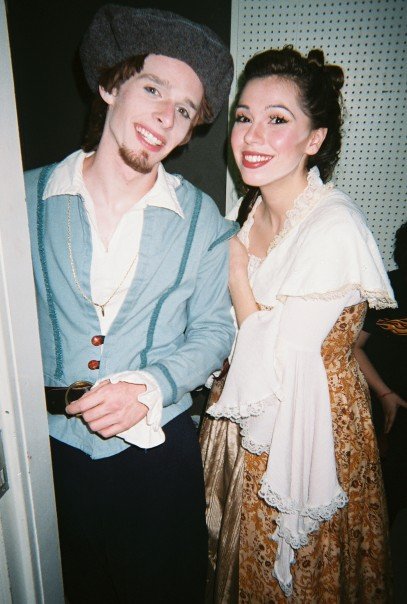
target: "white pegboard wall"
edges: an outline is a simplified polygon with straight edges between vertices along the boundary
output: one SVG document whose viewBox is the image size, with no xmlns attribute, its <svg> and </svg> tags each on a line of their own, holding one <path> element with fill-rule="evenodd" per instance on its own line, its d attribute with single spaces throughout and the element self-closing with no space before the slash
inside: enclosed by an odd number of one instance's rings
<svg viewBox="0 0 407 604">
<path fill-rule="evenodd" d="M 232 0 L 231 51 L 235 61 L 235 79 L 232 87 L 231 102 L 236 94 L 236 76 L 240 74 L 247 60 L 255 53 L 271 47 L 281 48 L 286 44 L 291 44 L 304 54 L 313 48 L 323 48 L 326 62 L 339 64 L 345 70 L 345 84 L 342 90 L 346 109 L 341 157 L 333 178 L 339 187 L 349 194 L 363 210 L 375 236 L 388 269 L 395 267 L 392 257 L 395 230 L 407 220 L 406 137 L 407 80 L 405 66 L 407 62 L 407 0 L 304 0 L 300 1 L 254 0 Z M 236 197 L 230 177 L 227 186 L 227 209 Z"/>
</svg>

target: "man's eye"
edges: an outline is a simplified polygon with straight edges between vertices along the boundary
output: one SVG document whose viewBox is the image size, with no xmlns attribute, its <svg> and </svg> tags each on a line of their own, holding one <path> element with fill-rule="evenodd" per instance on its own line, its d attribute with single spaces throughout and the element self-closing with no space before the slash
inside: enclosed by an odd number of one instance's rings
<svg viewBox="0 0 407 604">
<path fill-rule="evenodd" d="M 145 86 L 144 89 L 150 94 L 154 95 L 158 95 L 159 94 L 158 90 L 155 87 L 151 86 Z"/>
<path fill-rule="evenodd" d="M 188 111 L 183 107 L 179 107 L 178 110 L 178 111 L 184 118 L 189 120 L 190 119 L 190 115 Z"/>
</svg>

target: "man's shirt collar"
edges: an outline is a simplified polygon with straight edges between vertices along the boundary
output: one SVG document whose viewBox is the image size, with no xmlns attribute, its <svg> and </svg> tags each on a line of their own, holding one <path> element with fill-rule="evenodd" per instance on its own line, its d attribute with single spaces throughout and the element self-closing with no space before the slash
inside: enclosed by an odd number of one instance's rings
<svg viewBox="0 0 407 604">
<path fill-rule="evenodd" d="M 90 195 L 86 189 L 82 174 L 83 160 L 94 152 L 86 153 L 80 150 L 73 153 L 59 163 L 52 173 L 48 181 L 44 192 L 43 199 L 60 195 L 80 195 L 84 198 Z M 134 205 L 134 209 L 141 209 L 148 205 L 151 205 L 168 209 L 177 213 L 180 217 L 184 218 L 184 213 L 177 199 L 176 190 L 180 185 L 180 178 L 174 175 L 167 173 L 162 164 L 160 164 L 158 170 L 157 178 L 152 188 Z"/>
</svg>

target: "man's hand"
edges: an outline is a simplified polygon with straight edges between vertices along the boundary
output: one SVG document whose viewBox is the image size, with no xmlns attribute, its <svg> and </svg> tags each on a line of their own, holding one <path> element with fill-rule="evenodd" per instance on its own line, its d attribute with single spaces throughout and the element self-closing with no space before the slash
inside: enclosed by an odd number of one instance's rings
<svg viewBox="0 0 407 604">
<path fill-rule="evenodd" d="M 107 380 L 103 382 L 66 407 L 66 412 L 71 415 L 80 414 L 91 430 L 106 438 L 114 436 L 130 428 L 140 422 L 148 414 L 149 408 L 138 400 L 139 395 L 146 391 L 146 386 L 141 384 L 133 384 L 125 382 L 111 383 Z"/>
</svg>

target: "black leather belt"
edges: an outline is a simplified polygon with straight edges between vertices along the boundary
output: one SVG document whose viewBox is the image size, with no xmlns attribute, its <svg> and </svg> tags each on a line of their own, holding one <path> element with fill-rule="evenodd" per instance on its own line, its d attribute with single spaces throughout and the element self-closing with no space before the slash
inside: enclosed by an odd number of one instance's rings
<svg viewBox="0 0 407 604">
<path fill-rule="evenodd" d="M 46 406 L 49 413 L 53 415 L 60 414 L 65 415 L 65 411 L 66 405 L 78 399 L 92 387 L 92 383 L 85 381 L 76 381 L 68 387 L 45 387 Z"/>
</svg>

